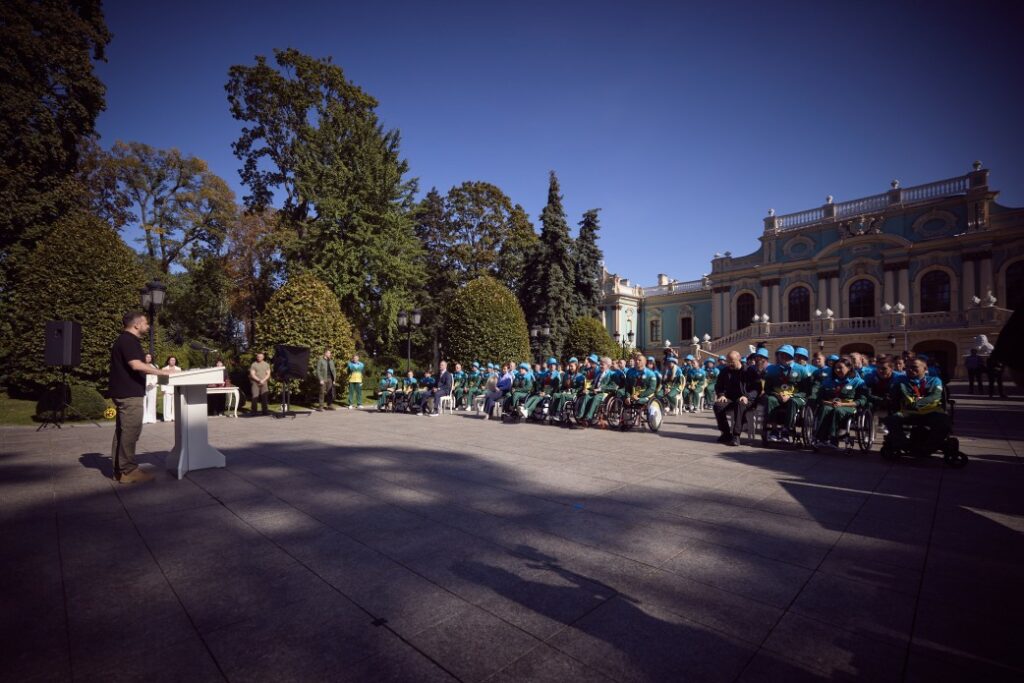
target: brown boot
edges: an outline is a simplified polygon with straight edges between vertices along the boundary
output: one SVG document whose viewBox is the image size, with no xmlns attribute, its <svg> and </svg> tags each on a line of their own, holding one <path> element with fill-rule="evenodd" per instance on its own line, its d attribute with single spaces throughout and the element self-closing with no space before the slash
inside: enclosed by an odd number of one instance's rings
<svg viewBox="0 0 1024 683">
<path fill-rule="evenodd" d="M 143 483 L 151 481 L 156 477 L 140 468 L 136 468 L 136 469 L 126 474 L 122 474 L 119 479 L 119 483 L 126 484 Z"/>
</svg>

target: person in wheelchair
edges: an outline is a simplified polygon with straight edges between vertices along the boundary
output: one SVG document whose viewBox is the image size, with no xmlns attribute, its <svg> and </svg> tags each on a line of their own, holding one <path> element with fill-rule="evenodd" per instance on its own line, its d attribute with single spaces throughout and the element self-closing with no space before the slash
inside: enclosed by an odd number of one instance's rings
<svg viewBox="0 0 1024 683">
<path fill-rule="evenodd" d="M 378 409 L 383 411 L 388 409 L 389 405 L 394 402 L 394 398 L 398 383 L 394 375 L 394 370 L 390 368 L 386 370 L 386 375 L 380 380 L 379 385 Z"/>
<path fill-rule="evenodd" d="M 561 379 L 561 374 L 558 370 L 558 360 L 554 357 L 550 357 L 547 362 L 547 370 L 537 375 L 534 394 L 527 399 L 524 405 L 526 415 L 530 416 L 545 399 L 551 399 L 558 390 Z M 549 416 L 554 414 L 549 410 Z"/>
<path fill-rule="evenodd" d="M 618 371 L 612 369 L 612 361 L 608 356 L 600 358 L 600 366 L 595 372 L 591 381 L 589 393 L 586 397 L 582 412 L 583 416 L 582 424 L 587 425 L 593 424 L 597 418 L 600 406 L 613 396 L 622 396 L 625 377 Z"/>
<path fill-rule="evenodd" d="M 624 400 L 624 409 L 638 413 L 642 412 L 651 401 L 656 397 L 658 384 L 657 373 L 647 368 L 643 354 L 638 353 L 635 357 L 634 366 L 628 370 L 625 377 L 626 389 Z M 632 425 L 633 420 L 627 421 L 623 420 L 623 430 Z"/>
<path fill-rule="evenodd" d="M 568 361 L 564 372 L 562 372 L 557 387 L 552 396 L 552 402 L 548 414 L 554 418 L 561 419 L 563 409 L 568 401 L 575 401 L 580 394 L 585 384 L 585 375 L 578 369 L 579 363 L 577 358 L 571 357 Z M 571 424 L 571 420 L 567 420 L 565 424 Z"/>
<path fill-rule="evenodd" d="M 892 389 L 893 411 L 886 418 L 884 423 L 888 431 L 883 444 L 884 448 L 898 452 L 909 452 L 915 456 L 926 456 L 943 447 L 951 430 L 951 423 L 943 405 L 943 385 L 939 377 L 929 375 L 926 361 L 916 358 L 906 362 L 906 376 L 896 381 Z M 909 439 L 905 428 L 923 426 L 924 430 L 911 429 L 914 439 Z"/>
<path fill-rule="evenodd" d="M 875 371 L 865 378 L 865 383 L 867 390 L 867 402 L 876 416 L 883 417 L 893 411 L 893 388 L 902 374 L 898 375 L 894 370 L 894 363 L 892 357 L 884 357 L 876 362 Z"/>
<path fill-rule="evenodd" d="M 697 412 L 697 407 L 705 389 L 707 379 L 704 370 L 699 366 L 697 361 L 694 356 L 688 354 L 685 359 L 683 393 L 684 412 Z"/>
<path fill-rule="evenodd" d="M 406 375 L 402 380 L 400 390 L 401 396 L 396 396 L 396 407 L 400 407 L 404 411 L 413 412 L 412 406 L 419 406 L 418 401 L 414 400 L 418 392 L 418 381 L 414 375 L 413 371 L 409 370 Z"/>
<path fill-rule="evenodd" d="M 802 388 L 805 384 L 805 376 L 802 370 L 793 367 L 794 349 L 791 345 L 787 344 L 780 347 L 776 353 L 776 363 L 767 367 L 764 378 L 765 383 L 764 394 L 765 417 L 768 422 L 782 425 L 784 431 L 772 430 L 768 440 L 778 440 L 794 437 L 797 419 L 806 404 L 806 393 Z"/>
<path fill-rule="evenodd" d="M 529 364 L 524 362 L 519 364 L 517 372 L 512 381 L 511 389 L 505 398 L 505 402 L 502 408 L 503 412 L 508 415 L 517 414 L 521 417 L 525 417 L 526 413 L 523 405 L 526 399 L 533 393 L 534 383 L 534 378 Z"/>
<path fill-rule="evenodd" d="M 845 435 L 842 430 L 849 429 L 849 424 L 857 410 L 864 407 L 868 401 L 866 384 L 856 372 L 852 372 L 852 362 L 847 358 L 841 358 L 833 364 L 832 373 L 816 384 L 811 395 L 811 401 L 816 403 L 817 417 L 817 428 L 814 436 L 817 443 L 825 443 L 838 447 L 840 437 Z"/>
<path fill-rule="evenodd" d="M 720 373 L 720 368 L 714 358 L 706 358 L 703 365 L 706 381 L 704 391 L 704 406 L 705 410 L 712 410 L 716 397 L 716 385 L 717 379 Z"/>
</svg>

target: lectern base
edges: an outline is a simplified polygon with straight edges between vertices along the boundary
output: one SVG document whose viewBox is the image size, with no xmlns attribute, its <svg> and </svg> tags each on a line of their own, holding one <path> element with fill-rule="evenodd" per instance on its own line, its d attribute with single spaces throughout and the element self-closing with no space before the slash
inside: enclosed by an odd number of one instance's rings
<svg viewBox="0 0 1024 683">
<path fill-rule="evenodd" d="M 192 470 L 227 466 L 224 454 L 208 444 L 207 398 L 206 385 L 175 386 L 175 445 L 166 463 L 167 468 L 178 480 Z"/>
</svg>

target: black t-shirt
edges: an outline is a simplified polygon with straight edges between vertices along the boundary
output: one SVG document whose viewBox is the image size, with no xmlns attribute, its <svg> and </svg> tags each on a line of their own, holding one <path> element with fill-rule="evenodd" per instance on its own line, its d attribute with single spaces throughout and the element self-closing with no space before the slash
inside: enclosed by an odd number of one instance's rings
<svg viewBox="0 0 1024 683">
<path fill-rule="evenodd" d="M 138 337 L 128 331 L 123 331 L 112 346 L 109 380 L 109 398 L 120 398 L 143 397 L 145 393 L 145 374 L 131 368 L 130 361 L 135 360 L 144 361 L 145 357 L 141 343 Z"/>
</svg>

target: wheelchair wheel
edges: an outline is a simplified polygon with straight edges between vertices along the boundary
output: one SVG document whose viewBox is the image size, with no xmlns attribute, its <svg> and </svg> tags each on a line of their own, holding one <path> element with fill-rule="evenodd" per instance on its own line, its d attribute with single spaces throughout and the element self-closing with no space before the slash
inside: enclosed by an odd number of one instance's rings
<svg viewBox="0 0 1024 683">
<path fill-rule="evenodd" d="M 947 440 L 943 447 L 943 455 L 944 461 L 948 466 L 959 469 L 967 465 L 968 459 L 967 455 L 959 450 L 959 439 L 952 437 Z"/>
<path fill-rule="evenodd" d="M 660 400 L 652 400 L 645 411 L 648 428 L 655 433 L 660 429 L 664 416 L 664 409 Z"/>
<path fill-rule="evenodd" d="M 859 412 L 857 418 L 857 434 L 859 447 L 862 452 L 868 452 L 872 449 L 875 438 L 875 422 L 873 413 L 870 408 L 866 408 Z"/>
<path fill-rule="evenodd" d="M 619 396 L 613 396 L 604 403 L 604 416 L 610 428 L 616 428 L 620 426 L 623 421 L 624 404 Z"/>
<path fill-rule="evenodd" d="M 578 397 L 566 403 L 567 405 L 571 404 L 572 406 L 571 418 L 575 424 L 580 425 L 584 422 L 584 408 L 585 402 L 582 397 Z"/>
</svg>

